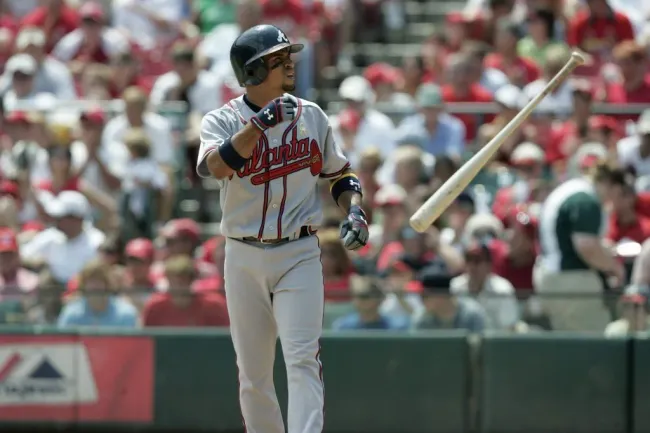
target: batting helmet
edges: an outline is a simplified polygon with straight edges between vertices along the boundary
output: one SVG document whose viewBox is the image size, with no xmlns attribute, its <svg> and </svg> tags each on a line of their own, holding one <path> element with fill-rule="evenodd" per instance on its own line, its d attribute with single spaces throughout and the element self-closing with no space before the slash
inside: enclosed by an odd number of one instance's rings
<svg viewBox="0 0 650 433">
<path fill-rule="evenodd" d="M 241 86 L 261 84 L 268 76 L 269 70 L 262 57 L 283 49 L 289 48 L 291 53 L 295 53 L 300 51 L 304 48 L 304 44 L 291 44 L 284 32 L 280 29 L 272 25 L 258 25 L 245 31 L 236 39 L 231 48 L 230 53 L 231 64 L 238 81 Z"/>
</svg>

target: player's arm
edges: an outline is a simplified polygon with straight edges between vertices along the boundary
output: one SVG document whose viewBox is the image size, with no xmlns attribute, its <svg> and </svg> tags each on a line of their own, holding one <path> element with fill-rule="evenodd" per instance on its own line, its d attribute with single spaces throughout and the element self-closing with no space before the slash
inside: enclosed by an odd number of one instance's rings
<svg viewBox="0 0 650 433">
<path fill-rule="evenodd" d="M 228 177 L 243 167 L 251 156 L 261 135 L 265 130 L 285 121 L 294 119 L 298 102 L 295 98 L 289 95 L 285 95 L 271 101 L 256 114 L 242 129 L 231 135 L 223 128 L 217 114 L 209 113 L 203 118 L 201 129 L 201 148 L 197 170 L 198 174 L 204 176 L 201 165 L 204 160 L 206 170 L 217 179 L 222 179 Z"/>
<path fill-rule="evenodd" d="M 236 133 L 231 137 L 227 137 L 221 145 L 210 151 L 206 158 L 206 162 L 207 168 L 212 176 L 218 179 L 222 179 L 228 177 L 241 168 L 251 156 L 254 149 L 262 133 L 262 131 L 253 124 L 249 123 L 242 129 Z"/>
<path fill-rule="evenodd" d="M 340 176 L 335 179 L 330 181 L 330 190 L 335 201 L 339 207 L 345 214 L 349 213 L 352 206 L 356 206 L 361 207 L 362 201 L 362 191 L 360 183 L 357 177 L 354 173 L 351 168 L 347 168 L 342 172 Z"/>
</svg>

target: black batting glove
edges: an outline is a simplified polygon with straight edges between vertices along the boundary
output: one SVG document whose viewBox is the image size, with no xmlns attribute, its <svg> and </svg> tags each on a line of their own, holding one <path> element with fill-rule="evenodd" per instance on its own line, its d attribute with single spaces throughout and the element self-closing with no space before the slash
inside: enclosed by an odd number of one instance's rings
<svg viewBox="0 0 650 433">
<path fill-rule="evenodd" d="M 262 131 L 275 126 L 285 121 L 290 121 L 294 120 L 296 114 L 298 102 L 296 98 L 290 95 L 286 94 L 281 97 L 275 99 L 270 102 L 257 113 L 250 121 Z"/>
<path fill-rule="evenodd" d="M 346 219 L 341 225 L 340 236 L 345 248 L 349 250 L 356 250 L 366 245 L 368 240 L 369 234 L 368 225 L 365 213 L 359 206 L 352 206 Z"/>
</svg>

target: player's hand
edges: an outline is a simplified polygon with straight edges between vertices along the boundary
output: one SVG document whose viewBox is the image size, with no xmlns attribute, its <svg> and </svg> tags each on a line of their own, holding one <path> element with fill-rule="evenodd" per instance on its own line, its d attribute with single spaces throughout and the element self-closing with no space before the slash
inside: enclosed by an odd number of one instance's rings
<svg viewBox="0 0 650 433">
<path fill-rule="evenodd" d="M 341 229 L 340 236 L 345 248 L 349 250 L 355 250 L 366 245 L 369 236 L 368 225 L 364 211 L 358 206 L 352 206 L 347 218 L 341 225 Z"/>
<path fill-rule="evenodd" d="M 259 111 L 250 121 L 263 131 L 285 121 L 290 121 L 294 120 L 296 114 L 298 102 L 296 98 L 290 95 L 286 94 L 284 96 L 274 99 Z"/>
</svg>

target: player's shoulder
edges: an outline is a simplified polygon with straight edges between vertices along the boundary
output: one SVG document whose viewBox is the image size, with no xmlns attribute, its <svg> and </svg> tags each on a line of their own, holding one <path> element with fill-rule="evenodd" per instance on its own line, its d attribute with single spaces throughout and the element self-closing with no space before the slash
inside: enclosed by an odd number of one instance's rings
<svg viewBox="0 0 650 433">
<path fill-rule="evenodd" d="M 301 98 L 296 98 L 301 109 L 303 114 L 308 114 L 320 117 L 324 119 L 328 117 L 325 112 L 317 103 Z"/>
</svg>

